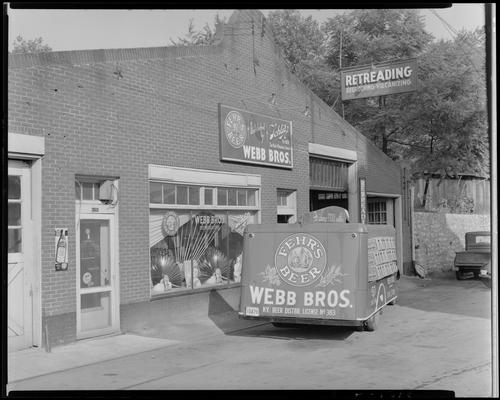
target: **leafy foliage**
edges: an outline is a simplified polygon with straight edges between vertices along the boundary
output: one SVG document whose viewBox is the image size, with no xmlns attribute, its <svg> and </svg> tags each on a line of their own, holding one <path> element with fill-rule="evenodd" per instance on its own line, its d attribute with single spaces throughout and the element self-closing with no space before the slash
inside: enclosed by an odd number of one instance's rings
<svg viewBox="0 0 500 400">
<path fill-rule="evenodd" d="M 176 46 L 206 45 L 210 45 L 215 43 L 216 39 L 216 35 L 217 27 L 221 24 L 226 23 L 225 18 L 220 18 L 219 14 L 216 14 L 214 21 L 214 27 L 213 27 L 207 23 L 201 30 L 196 30 L 192 19 L 190 19 L 188 29 L 188 33 L 182 38 L 180 37 L 175 41 L 171 39 L 171 42 Z"/>
<path fill-rule="evenodd" d="M 489 165 L 489 143 L 487 133 L 486 95 L 484 63 L 485 57 L 485 43 L 484 32 L 481 28 L 473 32 L 461 31 L 454 40 L 433 42 L 433 36 L 426 31 L 422 18 L 417 10 L 392 10 L 356 10 L 328 19 L 320 28 L 312 18 L 304 18 L 295 10 L 274 11 L 269 16 L 276 42 L 281 46 L 292 71 L 312 90 L 365 135 L 373 140 L 384 152 L 395 160 L 409 160 L 415 176 L 431 173 L 443 176 L 454 176 L 459 173 L 477 174 L 488 177 Z M 374 98 L 357 99 L 342 103 L 340 99 L 340 68 L 414 57 L 418 57 L 418 91 Z"/>
<path fill-rule="evenodd" d="M 48 52 L 52 51 L 52 48 L 46 44 L 43 43 L 43 38 L 39 37 L 32 40 L 26 40 L 21 36 L 17 36 L 13 44 L 12 53 L 37 53 Z"/>
</svg>

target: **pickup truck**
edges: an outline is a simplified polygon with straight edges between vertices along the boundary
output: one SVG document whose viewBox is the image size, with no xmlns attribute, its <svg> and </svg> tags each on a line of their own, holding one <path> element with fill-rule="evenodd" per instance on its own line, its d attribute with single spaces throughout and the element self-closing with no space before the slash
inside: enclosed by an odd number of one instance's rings
<svg viewBox="0 0 500 400">
<path fill-rule="evenodd" d="M 474 232 L 467 232 L 465 235 L 465 251 L 457 252 L 454 261 L 454 269 L 457 280 L 462 280 L 472 273 L 476 279 L 480 276 L 491 276 L 491 233 L 488 231 L 476 231 Z"/>
</svg>

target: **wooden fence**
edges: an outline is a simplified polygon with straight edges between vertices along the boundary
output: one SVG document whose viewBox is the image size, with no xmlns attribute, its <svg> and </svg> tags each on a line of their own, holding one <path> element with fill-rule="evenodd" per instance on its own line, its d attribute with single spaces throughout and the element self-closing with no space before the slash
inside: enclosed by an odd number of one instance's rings
<svg viewBox="0 0 500 400">
<path fill-rule="evenodd" d="M 427 194 L 424 200 L 426 181 L 425 177 L 414 181 L 414 211 L 439 211 L 441 210 L 454 213 L 490 214 L 490 179 L 472 178 L 446 179 L 430 178 L 428 183 Z"/>
</svg>

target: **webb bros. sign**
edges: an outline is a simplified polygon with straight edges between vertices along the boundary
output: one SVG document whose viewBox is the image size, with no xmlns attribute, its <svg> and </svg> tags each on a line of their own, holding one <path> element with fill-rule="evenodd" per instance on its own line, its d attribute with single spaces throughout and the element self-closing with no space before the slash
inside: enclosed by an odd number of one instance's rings
<svg viewBox="0 0 500 400">
<path fill-rule="evenodd" d="M 347 100 L 377 96 L 413 91 L 417 89 L 417 63 L 416 59 L 407 59 L 398 61 L 381 63 L 374 65 L 352 67 L 341 70 L 341 92 L 342 100 Z"/>
<path fill-rule="evenodd" d="M 291 169 L 293 165 L 292 136 L 292 122 L 254 113 L 232 107 L 219 104 L 219 124 L 221 160 L 235 161 L 239 162 L 272 166 Z"/>
</svg>

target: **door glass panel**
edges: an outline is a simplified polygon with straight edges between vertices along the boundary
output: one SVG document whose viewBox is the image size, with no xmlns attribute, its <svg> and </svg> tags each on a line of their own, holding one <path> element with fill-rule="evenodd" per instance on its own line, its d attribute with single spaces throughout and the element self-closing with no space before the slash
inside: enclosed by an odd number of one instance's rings
<svg viewBox="0 0 500 400">
<path fill-rule="evenodd" d="M 194 186 L 190 186 L 189 189 L 189 204 L 192 205 L 199 205 L 200 194 L 199 187 Z"/>
<path fill-rule="evenodd" d="M 163 184 L 164 203 L 167 204 L 175 204 L 175 185 L 169 184 Z"/>
<path fill-rule="evenodd" d="M 22 233 L 21 228 L 9 228 L 8 231 L 8 253 L 18 253 L 22 252 Z"/>
<path fill-rule="evenodd" d="M 80 287 L 82 288 L 110 286 L 110 248 L 109 237 L 110 233 L 108 220 L 80 220 Z"/>
<path fill-rule="evenodd" d="M 151 183 L 150 184 L 150 203 L 162 203 L 162 184 L 153 182 Z"/>
<path fill-rule="evenodd" d="M 20 199 L 21 193 L 20 180 L 20 176 L 15 176 L 12 175 L 8 176 L 8 199 Z"/>
<path fill-rule="evenodd" d="M 187 195 L 188 197 L 187 190 L 187 186 L 177 186 L 177 204 L 188 204 L 188 200 Z"/>
<path fill-rule="evenodd" d="M 111 299 L 110 292 L 106 292 L 102 293 L 97 293 L 81 294 L 81 330 L 86 331 L 105 328 L 111 326 Z"/>
<path fill-rule="evenodd" d="M 83 193 L 82 199 L 85 200 L 92 200 L 94 199 L 93 192 L 93 183 L 84 182 L 83 184 L 82 182 L 82 195 Z"/>
<path fill-rule="evenodd" d="M 236 202 L 236 189 L 234 188 L 229 188 L 228 191 L 228 205 L 237 205 Z"/>
<path fill-rule="evenodd" d="M 21 203 L 13 203 L 9 202 L 8 205 L 8 225 L 11 226 L 20 226 L 21 224 Z"/>
</svg>

